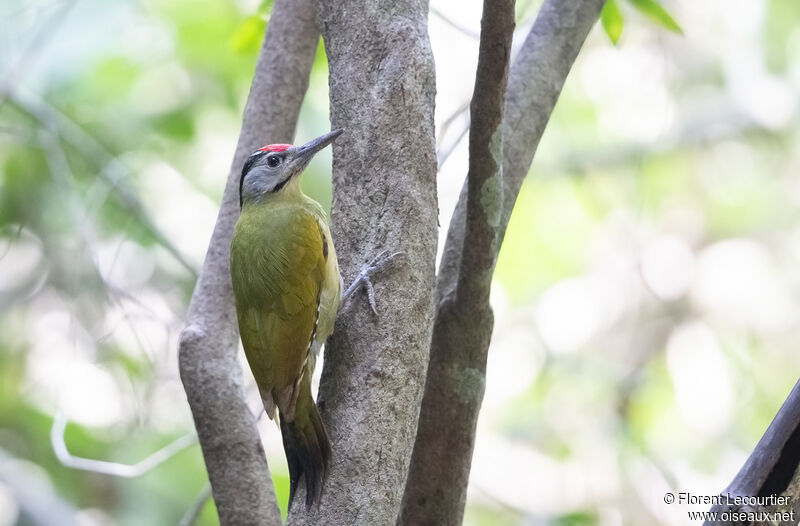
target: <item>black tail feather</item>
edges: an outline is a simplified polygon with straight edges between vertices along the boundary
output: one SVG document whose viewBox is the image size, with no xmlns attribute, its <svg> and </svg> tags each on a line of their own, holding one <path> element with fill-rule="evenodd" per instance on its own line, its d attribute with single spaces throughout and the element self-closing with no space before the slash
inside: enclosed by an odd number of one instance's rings
<svg viewBox="0 0 800 526">
<path fill-rule="evenodd" d="M 307 400 L 299 400 L 293 421 L 287 421 L 282 412 L 280 416 L 280 426 L 290 477 L 290 491 L 288 508 L 290 509 L 301 477 L 305 479 L 306 493 L 306 507 L 310 509 L 314 502 L 318 504 L 321 498 L 322 486 L 327 473 L 331 452 L 330 443 L 319 413 L 310 393 Z"/>
</svg>

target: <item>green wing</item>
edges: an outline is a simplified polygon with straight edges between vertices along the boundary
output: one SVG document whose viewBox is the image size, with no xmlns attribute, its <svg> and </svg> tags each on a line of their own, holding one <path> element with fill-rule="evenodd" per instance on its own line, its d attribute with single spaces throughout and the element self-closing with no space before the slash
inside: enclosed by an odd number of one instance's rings
<svg viewBox="0 0 800 526">
<path fill-rule="evenodd" d="M 300 383 L 318 318 L 320 293 L 324 278 L 325 264 L 323 253 L 323 239 L 318 222 L 311 214 L 297 206 L 261 207 L 257 205 L 246 207 L 239 219 L 233 239 L 231 253 L 231 270 L 240 332 L 245 353 L 268 411 L 275 405 L 286 415 L 293 416 Z"/>
</svg>

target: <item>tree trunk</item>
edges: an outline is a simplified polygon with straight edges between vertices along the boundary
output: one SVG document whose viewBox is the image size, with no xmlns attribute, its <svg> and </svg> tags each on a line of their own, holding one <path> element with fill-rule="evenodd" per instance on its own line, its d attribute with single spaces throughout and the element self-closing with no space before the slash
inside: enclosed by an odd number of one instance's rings
<svg viewBox="0 0 800 526">
<path fill-rule="evenodd" d="M 467 235 L 468 210 L 468 181 L 464 186 L 450 225 L 437 281 L 437 311 L 431 349 L 431 358 L 416 440 L 404 499 L 401 524 L 459 524 L 463 514 L 478 415 L 484 390 L 486 364 L 493 321 L 487 295 L 476 301 L 465 301 L 457 292 L 463 279 L 490 280 L 492 274 L 474 276 L 486 269 L 462 266 L 465 239 L 473 240 Z M 539 141 L 577 54 L 600 12 L 604 0 L 546 0 L 509 74 L 504 121 L 502 200 L 497 227 L 497 240 L 488 250 L 494 264 L 517 196 L 531 163 Z"/>
<path fill-rule="evenodd" d="M 270 474 L 253 415 L 244 400 L 242 372 L 237 361 L 238 335 L 229 271 L 230 240 L 239 211 L 238 190 L 241 167 L 247 156 L 261 144 L 292 140 L 319 38 L 313 0 L 276 0 L 245 109 L 242 128 L 225 189 L 219 214 L 204 263 L 191 300 L 185 328 L 181 335 L 179 350 L 179 369 L 199 438 L 221 524 L 226 525 L 280 525 L 281 521 Z"/>
<path fill-rule="evenodd" d="M 435 77 L 427 30 L 427 1 L 406 0 L 378 5 L 365 0 L 320 0 L 320 20 L 329 62 L 332 128 L 346 129 L 334 146 L 332 232 L 345 282 L 355 277 L 362 266 L 383 250 L 403 251 L 402 259 L 374 281 L 379 316 L 375 316 L 359 293 L 344 307 L 327 348 L 318 402 L 332 442 L 333 458 L 320 505 L 307 511 L 298 497 L 288 519 L 290 524 L 395 524 L 403 504 L 403 523 L 458 523 L 462 517 L 492 321 L 487 297 L 492 271 L 513 204 L 549 116 L 583 40 L 599 14 L 603 0 L 547 0 L 517 59 L 506 92 L 505 73 L 513 18 L 508 8 L 494 14 L 476 89 L 470 150 L 471 198 L 466 184 L 449 231 L 438 282 L 434 275 L 437 223 L 435 140 L 433 124 Z M 190 308 L 180 347 L 181 376 L 190 402 L 222 524 L 279 524 L 279 517 L 268 470 L 253 419 L 244 401 L 241 372 L 235 359 L 238 344 L 228 266 L 230 236 L 238 213 L 237 191 L 240 167 L 247 154 L 264 142 L 291 141 L 318 39 L 314 8 L 310 1 L 277 0 L 259 61 L 219 218 Z M 434 299 L 439 303 L 434 330 Z M 466 234 L 475 245 L 463 246 Z M 427 372 L 431 341 L 433 357 Z"/>
<path fill-rule="evenodd" d="M 378 316 L 372 313 L 363 295 L 357 294 L 339 315 L 334 334 L 328 343 L 318 400 L 333 447 L 332 464 L 319 509 L 305 510 L 299 497 L 290 513 L 289 524 L 394 524 L 398 514 L 415 432 L 426 369 L 433 317 L 434 271 L 437 237 L 436 163 L 433 114 L 435 87 L 434 66 L 427 33 L 427 1 L 411 0 L 378 3 L 364 0 L 322 0 L 320 21 L 329 62 L 332 127 L 346 129 L 333 148 L 333 187 L 332 233 L 346 285 L 363 265 L 384 249 L 404 252 L 404 257 L 374 281 Z"/>
<path fill-rule="evenodd" d="M 429 371 L 426 391 L 439 394 L 441 385 L 450 397 L 447 404 L 437 404 L 434 414 L 429 403 L 422 415 L 424 426 L 418 429 L 425 447 L 416 446 L 400 522 L 404 524 L 461 524 L 466 498 L 466 489 L 471 463 L 478 412 L 484 391 L 486 356 L 493 325 L 493 316 L 489 303 L 490 286 L 499 242 L 498 230 L 502 207 L 503 116 L 509 60 L 514 27 L 514 0 L 484 0 L 477 71 L 470 110 L 469 167 L 466 184 L 465 219 L 462 237 L 470 241 L 461 243 L 460 268 L 470 270 L 459 274 L 454 293 L 438 306 L 432 348 L 437 353 Z M 437 395 L 427 395 L 428 402 Z"/>
</svg>

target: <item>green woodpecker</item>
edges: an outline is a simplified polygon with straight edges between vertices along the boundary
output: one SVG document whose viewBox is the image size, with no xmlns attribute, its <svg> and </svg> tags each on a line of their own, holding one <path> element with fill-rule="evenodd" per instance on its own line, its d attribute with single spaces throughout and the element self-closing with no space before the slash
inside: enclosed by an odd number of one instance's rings
<svg viewBox="0 0 800 526">
<path fill-rule="evenodd" d="M 267 414 L 273 419 L 277 410 L 290 476 L 290 507 L 300 478 L 305 478 L 307 507 L 319 501 L 331 453 L 329 440 L 311 393 L 311 379 L 318 353 L 333 329 L 340 301 L 350 296 L 360 285 L 364 285 L 374 312 L 374 298 L 369 275 L 385 266 L 396 254 L 380 253 L 359 275 L 353 284 L 342 294 L 341 277 L 326 215 L 322 207 L 300 190 L 300 176 L 312 157 L 341 134 L 343 130 L 335 130 L 299 147 L 286 144 L 271 144 L 257 150 L 245 161 L 240 181 L 240 213 L 231 244 L 231 273 L 240 333 L 247 360 L 254 376 Z"/>
</svg>

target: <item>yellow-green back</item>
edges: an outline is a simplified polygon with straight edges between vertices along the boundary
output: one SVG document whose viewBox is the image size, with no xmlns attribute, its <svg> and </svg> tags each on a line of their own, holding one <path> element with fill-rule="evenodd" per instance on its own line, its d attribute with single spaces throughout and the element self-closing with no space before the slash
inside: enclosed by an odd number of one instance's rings
<svg viewBox="0 0 800 526">
<path fill-rule="evenodd" d="M 320 296 L 325 279 L 326 261 L 324 246 L 324 234 L 319 220 L 320 206 L 303 196 L 298 199 L 274 199 L 267 203 L 246 204 L 237 223 L 231 247 L 231 269 L 240 333 L 247 358 L 266 404 L 270 395 L 282 413 L 293 415 L 296 397 L 295 386 L 304 368 L 316 326 Z"/>
</svg>

